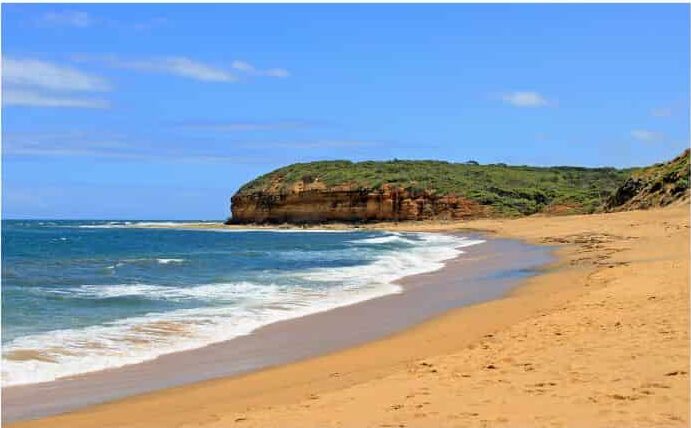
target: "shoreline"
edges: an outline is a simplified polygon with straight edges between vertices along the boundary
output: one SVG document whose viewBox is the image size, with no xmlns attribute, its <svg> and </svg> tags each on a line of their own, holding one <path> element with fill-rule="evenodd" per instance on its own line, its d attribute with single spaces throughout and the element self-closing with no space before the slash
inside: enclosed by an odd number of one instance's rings
<svg viewBox="0 0 691 428">
<path fill-rule="evenodd" d="M 486 242 L 462 248 L 458 257 L 446 261 L 442 269 L 401 278 L 394 282 L 402 288 L 400 293 L 389 294 L 307 315 L 281 320 L 261 327 L 246 335 L 196 348 L 162 355 L 152 360 L 61 378 L 46 382 L 3 387 L 3 423 L 48 416 L 131 396 L 223 377 L 240 375 L 323 355 L 392 335 L 453 309 L 500 297 L 518 284 L 521 279 L 552 260 L 551 249 L 532 246 L 513 240 L 490 238 L 474 233 L 465 233 L 464 238 Z M 425 302 L 417 307 L 415 302 Z"/>
<path fill-rule="evenodd" d="M 118 319 L 126 328 L 96 325 L 90 333 L 79 334 L 88 330 L 65 331 L 72 341 L 59 339 L 64 331 L 57 331 L 33 338 L 34 344 L 8 342 L 4 357 L 4 387 L 42 383 L 154 360 L 163 355 L 192 350 L 247 335 L 266 325 L 357 303 L 400 292 L 402 288 L 393 282 L 410 275 L 438 270 L 466 248 L 484 242 L 456 235 L 424 233 L 406 235 L 382 233 L 350 233 L 343 235 L 301 233 L 288 235 L 279 233 L 261 234 L 243 233 L 239 236 L 217 233 L 173 230 L 155 231 L 139 229 L 126 231 L 127 236 L 137 240 L 142 236 L 171 237 L 183 240 L 173 254 L 128 258 L 117 257 L 107 262 L 109 275 L 124 264 L 150 263 L 156 266 L 166 264 L 182 265 L 181 274 L 191 283 L 189 287 L 162 288 L 161 284 L 173 285 L 179 279 L 154 276 L 134 283 L 122 285 L 108 286 L 101 292 L 94 286 L 83 286 L 87 295 L 110 297 L 128 295 L 157 298 L 184 299 L 190 297 L 205 299 L 214 309 L 204 306 L 182 310 L 167 311 L 152 307 L 137 317 Z M 221 250 L 240 251 L 238 260 L 246 260 L 250 266 L 258 266 L 253 260 L 244 258 L 248 253 L 243 246 L 236 246 L 236 239 L 264 242 L 271 248 L 275 242 L 281 242 L 284 249 L 297 245 L 297 253 L 285 255 L 283 249 L 277 252 L 277 266 L 284 266 L 289 270 L 285 275 L 275 268 L 263 278 L 265 270 L 247 281 L 236 281 L 233 266 L 245 267 L 232 260 L 219 265 L 216 278 L 209 278 L 191 266 L 197 262 L 203 267 L 206 261 L 198 255 L 199 247 L 212 246 L 221 239 Z M 349 259 L 343 259 L 344 266 L 331 271 L 330 264 L 317 263 L 293 267 L 294 255 L 301 264 L 304 237 L 309 241 L 340 242 L 354 258 L 363 260 L 351 268 Z M 236 300 L 238 286 L 245 297 L 247 288 L 260 296 L 248 297 L 249 304 L 227 305 L 227 300 Z M 186 237 L 196 241 L 196 247 L 187 255 Z M 110 347 L 107 340 L 112 334 L 115 342 L 114 352 L 102 352 Z M 71 356 L 72 347 L 77 348 L 75 358 L 65 358 L 66 364 L 62 365 L 60 355 Z M 295 291 L 282 285 L 283 277 L 298 287 Z M 318 281 L 343 281 L 325 289 Z M 87 239 L 97 239 L 102 230 L 93 234 L 89 230 Z M 84 341 L 88 344 L 82 352 L 81 345 Z M 317 260 L 323 256 L 312 253 Z M 167 267 L 161 273 L 168 274 Z"/>
<path fill-rule="evenodd" d="M 244 232 L 325 232 L 393 231 L 428 232 L 458 232 L 458 225 L 465 222 L 460 220 L 438 220 L 384 221 L 364 223 L 344 223 L 340 222 L 322 223 L 298 224 L 285 223 L 279 224 L 259 224 L 255 223 L 243 224 L 229 224 L 213 221 L 194 222 L 182 221 L 160 221 L 129 222 L 129 224 L 112 224 L 88 226 L 81 226 L 88 228 L 154 229 L 205 230 L 209 231 Z M 482 232 L 481 230 L 471 229 L 475 233 Z M 505 220 L 512 218 L 497 218 Z M 469 220 L 477 221 L 482 219 Z"/>
<path fill-rule="evenodd" d="M 689 215 L 687 206 L 655 210 L 567 217 L 534 217 L 512 220 L 483 220 L 451 225 L 387 225 L 387 230 L 476 230 L 539 244 L 564 245 L 557 250 L 558 261 L 541 274 L 530 278 L 502 298 L 454 310 L 393 335 L 327 355 L 240 376 L 207 381 L 128 398 L 63 415 L 15 424 L 11 426 L 173 426 L 187 424 L 198 426 L 328 426 L 337 421 L 344 426 L 404 425 L 425 426 L 484 426 L 488 424 L 522 426 L 685 426 L 688 421 L 688 319 Z"/>
</svg>

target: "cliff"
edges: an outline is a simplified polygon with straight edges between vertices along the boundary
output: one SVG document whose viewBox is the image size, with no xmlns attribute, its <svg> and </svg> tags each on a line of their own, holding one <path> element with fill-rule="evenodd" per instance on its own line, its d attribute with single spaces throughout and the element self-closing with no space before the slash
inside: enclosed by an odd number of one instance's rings
<svg viewBox="0 0 691 428">
<path fill-rule="evenodd" d="M 232 223 L 296 223 L 355 222 L 419 220 L 432 219 L 464 219 L 494 216 L 512 216 L 527 215 L 541 212 L 559 214 L 593 212 L 625 181 L 630 171 L 602 168 L 508 166 L 503 164 L 481 165 L 474 162 L 456 163 L 433 161 L 395 161 L 371 162 L 327 161 L 295 164 L 275 170 L 244 185 L 231 199 Z"/>
<path fill-rule="evenodd" d="M 327 189 L 322 187 L 306 184 L 303 189 L 286 192 L 257 192 L 247 195 L 237 195 L 232 198 L 232 220 L 237 223 L 300 223 L 398 221 L 407 220 L 469 218 L 483 216 L 488 213 L 488 207 L 469 199 L 452 195 L 442 196 L 427 192 L 415 192 L 391 186 L 384 186 L 378 189 L 369 189 L 345 186 Z"/>
<path fill-rule="evenodd" d="M 666 206 L 689 198 L 689 178 L 690 174 L 689 149 L 671 161 L 641 169 L 633 173 L 616 191 L 605 203 L 605 211 L 621 211 Z"/>
</svg>

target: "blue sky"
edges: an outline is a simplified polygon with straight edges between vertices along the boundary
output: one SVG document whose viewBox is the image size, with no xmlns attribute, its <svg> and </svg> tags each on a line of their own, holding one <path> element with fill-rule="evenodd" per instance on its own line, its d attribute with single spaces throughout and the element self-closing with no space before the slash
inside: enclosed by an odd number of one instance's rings
<svg viewBox="0 0 691 428">
<path fill-rule="evenodd" d="M 221 219 L 228 215 L 228 198 L 244 181 L 288 163 L 324 159 L 435 159 L 541 165 L 624 166 L 643 165 L 669 159 L 689 145 L 689 5 L 358 5 L 127 5 L 7 5 L 2 6 L 3 92 L 3 215 L 7 218 L 78 218 Z"/>
</svg>

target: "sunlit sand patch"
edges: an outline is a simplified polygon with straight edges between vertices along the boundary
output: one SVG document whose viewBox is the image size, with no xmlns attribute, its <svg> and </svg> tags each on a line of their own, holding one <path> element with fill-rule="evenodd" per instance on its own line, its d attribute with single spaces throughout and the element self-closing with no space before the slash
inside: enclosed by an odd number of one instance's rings
<svg viewBox="0 0 691 428">
<path fill-rule="evenodd" d="M 12 361 L 27 361 L 34 360 L 44 362 L 57 363 L 57 360 L 44 351 L 33 350 L 29 349 L 19 349 L 17 350 L 9 351 L 4 354 L 5 359 Z"/>
<path fill-rule="evenodd" d="M 109 348 L 108 346 L 101 342 L 90 340 L 84 340 L 73 344 L 72 346 L 75 347 L 82 349 L 105 349 Z"/>
<path fill-rule="evenodd" d="M 137 345 L 142 345 L 151 343 L 153 340 L 150 338 L 145 338 L 137 336 L 126 336 L 122 338 L 122 341 L 130 344 Z"/>
<path fill-rule="evenodd" d="M 125 342 L 137 345 L 142 345 L 158 341 L 171 336 L 182 336 L 186 337 L 192 334 L 188 327 L 178 322 L 164 321 L 158 321 L 135 326 L 128 329 L 133 333 L 122 338 Z"/>
<path fill-rule="evenodd" d="M 178 322 L 162 321 L 158 321 L 132 327 L 131 331 L 138 333 L 143 333 L 158 336 L 167 336 L 174 335 L 178 336 L 180 335 L 187 336 L 191 334 L 188 327 Z"/>
<path fill-rule="evenodd" d="M 29 361 L 33 360 L 42 362 L 57 363 L 60 356 L 73 356 L 78 354 L 66 348 L 52 347 L 40 350 L 34 349 L 17 349 L 3 353 L 4 359 L 11 361 Z"/>
<path fill-rule="evenodd" d="M 58 347 L 50 347 L 45 349 L 46 353 L 51 355 L 68 356 L 73 356 L 78 355 L 78 353 L 66 348 Z"/>
</svg>

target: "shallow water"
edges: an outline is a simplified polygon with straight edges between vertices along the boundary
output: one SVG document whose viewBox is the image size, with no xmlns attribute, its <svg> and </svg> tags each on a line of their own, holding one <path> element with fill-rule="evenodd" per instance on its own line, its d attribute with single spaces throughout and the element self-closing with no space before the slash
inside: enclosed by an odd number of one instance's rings
<svg viewBox="0 0 691 428">
<path fill-rule="evenodd" d="M 402 288 L 393 282 L 405 276 L 434 271 L 463 252 L 462 248 L 483 243 L 481 239 L 469 239 L 458 236 L 422 233 L 352 232 L 219 231 L 136 228 L 133 222 L 4 221 L 2 234 L 3 340 L 3 386 L 43 382 L 73 375 L 142 362 L 169 353 L 197 348 L 248 334 L 265 325 L 400 292 Z"/>
</svg>

